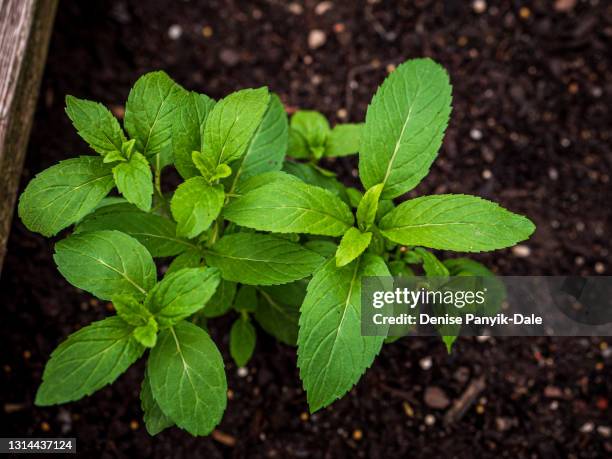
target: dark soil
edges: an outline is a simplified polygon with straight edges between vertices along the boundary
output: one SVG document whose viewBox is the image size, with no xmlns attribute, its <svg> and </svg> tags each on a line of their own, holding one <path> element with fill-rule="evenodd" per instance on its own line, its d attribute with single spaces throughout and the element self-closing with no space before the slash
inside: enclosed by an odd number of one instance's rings
<svg viewBox="0 0 612 459">
<path fill-rule="evenodd" d="M 217 98 L 239 88 L 269 85 L 290 108 L 315 108 L 336 121 L 362 121 L 370 97 L 391 66 L 411 57 L 432 56 L 449 70 L 454 87 L 454 111 L 443 148 L 430 176 L 415 190 L 417 194 L 451 192 L 473 193 L 493 199 L 535 221 L 539 230 L 522 248 L 476 257 L 504 274 L 610 274 L 612 94 L 612 4 L 602 0 L 579 1 L 493 2 L 479 15 L 469 1 L 344 2 L 226 1 L 61 1 L 21 186 L 39 171 L 62 159 L 88 152 L 63 113 L 63 96 L 69 94 L 101 101 L 120 114 L 131 85 L 140 74 L 161 67 L 183 85 Z M 113 385 L 82 401 L 58 407 L 37 408 L 32 403 L 45 361 L 54 347 L 76 328 L 107 315 L 107 307 L 67 284 L 54 267 L 51 241 L 29 232 L 15 218 L 0 287 L 2 351 L 2 436 L 74 436 L 83 457 L 467 457 L 599 458 L 612 456 L 612 417 L 608 402 L 612 392 L 612 348 L 603 339 L 461 339 L 450 358 L 440 343 L 432 339 L 404 339 L 386 347 L 354 391 L 330 407 L 310 417 L 295 366 L 295 351 L 261 334 L 248 376 L 242 379 L 226 357 L 230 400 L 224 419 L 213 438 L 193 438 L 175 427 L 151 439 L 142 426 L 138 396 L 143 363 L 129 370 Z M 482 377 L 486 385 L 459 421 L 447 425 L 442 421 L 448 408 L 434 409 L 456 399 Z M 227 358 L 228 321 L 220 320 L 213 327 L 215 339 Z M 347 182 L 355 182 L 353 159 L 332 164 Z M 326 43 L 316 50 L 308 49 L 308 34 L 315 28 L 326 33 Z M 173 40 L 168 31 L 178 25 L 182 33 Z"/>
</svg>

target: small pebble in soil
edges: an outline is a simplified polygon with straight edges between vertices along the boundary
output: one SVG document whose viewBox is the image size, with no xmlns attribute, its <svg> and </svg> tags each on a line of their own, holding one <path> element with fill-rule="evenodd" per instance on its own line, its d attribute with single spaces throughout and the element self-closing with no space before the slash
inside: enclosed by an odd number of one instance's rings
<svg viewBox="0 0 612 459">
<path fill-rule="evenodd" d="M 568 12 L 572 10 L 575 6 L 577 2 L 577 0 L 556 0 L 554 5 L 554 9 L 559 12 Z"/>
<path fill-rule="evenodd" d="M 595 263 L 594 269 L 597 274 L 603 274 L 605 271 L 605 266 L 602 262 L 599 262 Z"/>
<path fill-rule="evenodd" d="M 213 35 L 213 29 L 209 26 L 205 26 L 203 27 L 202 28 L 202 33 L 203 37 L 208 38 L 212 37 Z"/>
<path fill-rule="evenodd" d="M 227 397 L 230 401 L 231 400 L 234 398 L 234 391 L 232 389 L 228 389 L 227 392 Z"/>
<path fill-rule="evenodd" d="M 450 401 L 445 392 L 441 388 L 432 386 L 426 388 L 424 396 L 424 400 L 427 406 L 431 408 L 443 410 L 449 406 Z"/>
<path fill-rule="evenodd" d="M 566 138 L 562 138 L 560 141 L 560 145 L 565 148 L 568 148 L 571 144 L 571 143 L 570 139 Z"/>
<path fill-rule="evenodd" d="M 476 407 L 476 412 L 481 415 L 485 412 L 485 407 L 483 405 L 479 404 Z"/>
<path fill-rule="evenodd" d="M 605 438 L 609 438 L 610 437 L 612 433 L 612 429 L 608 426 L 603 426 L 603 425 L 597 427 L 597 431 L 601 436 Z"/>
<path fill-rule="evenodd" d="M 363 432 L 359 429 L 357 429 L 353 431 L 352 436 L 353 440 L 358 441 L 362 439 L 363 437 Z"/>
<path fill-rule="evenodd" d="M 347 119 L 348 115 L 347 109 L 341 108 L 337 110 L 336 114 L 338 118 L 343 119 Z"/>
<path fill-rule="evenodd" d="M 425 425 L 429 426 L 433 426 L 435 424 L 436 420 L 435 416 L 429 414 L 427 415 L 426 415 L 424 419 Z"/>
<path fill-rule="evenodd" d="M 512 252 L 516 257 L 521 258 L 525 258 L 530 256 L 531 254 L 531 249 L 527 246 L 522 244 L 518 244 L 520 245 L 517 245 L 512 248 Z"/>
<path fill-rule="evenodd" d="M 595 427 L 593 422 L 585 422 L 580 428 L 580 432 L 585 433 L 590 433 L 594 430 L 594 426 Z"/>
<path fill-rule="evenodd" d="M 551 402 L 549 406 L 550 410 L 555 411 L 557 410 L 559 406 L 559 402 L 555 400 Z"/>
<path fill-rule="evenodd" d="M 426 371 L 432 368 L 433 362 L 431 357 L 428 356 L 421 359 L 420 358 L 419 364 L 421 368 L 422 369 Z"/>
<path fill-rule="evenodd" d="M 497 417 L 495 421 L 496 425 L 496 429 L 501 432 L 502 432 L 506 431 L 510 429 L 512 425 L 512 421 L 508 418 L 504 417 Z"/>
<path fill-rule="evenodd" d="M 555 181 L 559 178 L 559 174 L 557 170 L 557 169 L 551 167 L 548 171 L 548 175 L 551 180 Z"/>
<path fill-rule="evenodd" d="M 402 405 L 405 413 L 406 415 L 407 416 L 411 418 L 414 417 L 414 411 L 412 407 L 408 402 L 404 401 Z"/>
<path fill-rule="evenodd" d="M 576 266 L 583 266 L 585 262 L 585 261 L 584 257 L 580 256 L 576 256 L 574 261 Z"/>
<path fill-rule="evenodd" d="M 563 396 L 563 391 L 559 388 L 555 386 L 546 386 L 544 390 L 544 396 L 548 398 L 562 398 Z"/>
<path fill-rule="evenodd" d="M 303 6 L 300 4 L 296 2 L 293 2 L 289 4 L 288 7 L 289 12 L 295 15 L 301 15 L 303 12 Z"/>
<path fill-rule="evenodd" d="M 315 29 L 310 31 L 308 38 L 308 45 L 310 49 L 317 49 L 321 47 L 325 44 L 327 38 L 325 32 L 319 29 Z"/>
<path fill-rule="evenodd" d="M 488 169 L 484 169 L 486 170 L 483 170 L 482 175 L 483 179 L 488 180 L 490 180 L 493 176 L 492 172 Z"/>
<path fill-rule="evenodd" d="M 139 426 L 139 425 L 138 421 L 134 420 L 132 420 L 131 422 L 130 420 L 130 425 L 129 425 L 131 430 L 136 431 L 134 430 L 138 430 Z"/>
<path fill-rule="evenodd" d="M 300 420 L 303 422 L 305 422 L 309 420 L 309 414 L 306 412 L 302 412 L 300 415 Z"/>
<path fill-rule="evenodd" d="M 181 36 L 183 32 L 182 28 L 179 24 L 174 24 L 169 27 L 167 34 L 168 32 L 168 37 L 173 40 L 178 40 Z"/>
<path fill-rule="evenodd" d="M 521 18 L 522 19 L 528 19 L 531 15 L 531 11 L 529 8 L 525 7 L 521 7 L 519 10 L 519 15 Z"/>
<path fill-rule="evenodd" d="M 487 9 L 487 5 L 486 1 L 482 0 L 476 0 L 472 3 L 472 7 L 474 11 L 478 14 L 480 14 L 484 13 Z"/>
<path fill-rule="evenodd" d="M 483 138 L 483 134 L 481 130 L 476 128 L 473 128 L 470 132 L 470 136 L 473 140 L 477 141 L 482 139 Z"/>
<path fill-rule="evenodd" d="M 240 61 L 240 55 L 234 50 L 230 48 L 225 48 L 220 51 L 219 57 L 222 62 L 227 65 L 231 67 L 237 65 Z"/>
<path fill-rule="evenodd" d="M 316 5 L 315 9 L 315 13 L 318 15 L 322 15 L 333 8 L 333 3 L 330 1 L 323 1 Z"/>
<path fill-rule="evenodd" d="M 45 432 L 45 433 L 50 432 L 51 428 L 49 424 L 45 421 L 43 421 L 40 426 L 42 431 Z"/>
<path fill-rule="evenodd" d="M 30 359 L 32 355 L 30 351 L 29 350 L 25 350 L 23 353 L 23 357 L 25 360 L 29 360 Z"/>
<path fill-rule="evenodd" d="M 248 374 L 248 369 L 245 367 L 239 367 L 237 370 L 237 375 L 242 378 L 245 378 Z"/>
</svg>

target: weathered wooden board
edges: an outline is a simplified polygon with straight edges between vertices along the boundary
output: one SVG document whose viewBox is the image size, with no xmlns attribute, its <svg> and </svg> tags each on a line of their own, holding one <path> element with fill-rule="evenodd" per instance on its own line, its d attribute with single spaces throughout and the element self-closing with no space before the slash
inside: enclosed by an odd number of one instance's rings
<svg viewBox="0 0 612 459">
<path fill-rule="evenodd" d="M 27 146 L 34 111 L 47 53 L 48 44 L 58 0 L 0 0 L 0 274 L 1 271 L 15 203 L 15 199 Z"/>
</svg>

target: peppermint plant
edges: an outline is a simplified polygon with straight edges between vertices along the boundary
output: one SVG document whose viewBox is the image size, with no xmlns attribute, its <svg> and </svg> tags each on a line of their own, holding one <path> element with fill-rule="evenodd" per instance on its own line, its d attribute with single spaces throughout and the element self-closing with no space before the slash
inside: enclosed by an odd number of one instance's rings
<svg viewBox="0 0 612 459">
<path fill-rule="evenodd" d="M 451 88 L 446 71 L 430 59 L 415 59 L 400 65 L 380 86 L 368 107 L 365 124 L 330 126 L 317 112 L 297 112 L 289 123 L 281 100 L 265 88 L 239 90 L 217 101 L 181 87 L 162 72 L 147 73 L 136 82 L 129 95 L 122 124 L 102 104 L 67 96 L 66 113 L 94 154 L 68 159 L 38 174 L 26 188 L 19 201 L 19 216 L 28 229 L 50 237 L 62 232 L 66 237 L 55 244 L 54 259 L 61 274 L 73 285 L 113 305 L 116 314 L 79 329 L 56 348 L 46 366 L 35 401 L 40 407 L 77 400 L 111 383 L 140 358 L 147 358 L 140 396 L 146 429 L 153 435 L 174 424 L 194 435 L 208 435 L 221 420 L 227 403 L 227 381 L 220 346 L 226 348 L 237 366 L 248 365 L 261 330 L 297 349 L 297 362 L 311 412 L 324 408 L 351 390 L 380 351 L 386 338 L 360 335 L 361 278 L 365 276 L 413 276 L 418 269 L 429 275 L 491 275 L 485 267 L 465 257 L 441 261 L 428 248 L 472 253 L 500 249 L 528 238 L 535 226 L 527 219 L 486 200 L 471 195 L 426 195 L 396 204 L 395 200 L 415 187 L 427 173 L 438 152 L 451 111 Z M 362 190 L 350 188 L 314 167 L 320 158 L 358 152 Z M 215 318 L 227 314 L 233 322 L 228 339 L 215 344 L 208 331 Z M 182 179 L 178 186 L 169 186 L 162 173 L 174 167 Z M 451 346 L 457 330 L 444 330 L 446 345 Z M 284 160 L 287 154 L 301 161 Z"/>
</svg>

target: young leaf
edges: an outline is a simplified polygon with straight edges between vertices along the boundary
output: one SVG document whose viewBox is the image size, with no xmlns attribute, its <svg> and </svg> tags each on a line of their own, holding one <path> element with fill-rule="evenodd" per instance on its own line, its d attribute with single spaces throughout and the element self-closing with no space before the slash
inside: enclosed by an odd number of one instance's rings
<svg viewBox="0 0 612 459">
<path fill-rule="evenodd" d="M 425 272 L 426 276 L 433 277 L 445 277 L 449 276 L 449 271 L 445 265 L 432 253 L 420 247 L 413 249 L 420 255 L 423 262 L 423 268 Z"/>
<path fill-rule="evenodd" d="M 125 203 L 119 203 L 101 207 L 84 218 L 75 228 L 75 233 L 104 230 L 116 230 L 130 235 L 146 247 L 153 257 L 166 257 L 178 255 L 183 251 L 198 248 L 188 240 L 176 236 L 176 225 L 173 221 L 158 215 L 141 211 L 131 204 Z"/>
<path fill-rule="evenodd" d="M 364 126 L 363 124 L 339 124 L 332 129 L 326 141 L 325 152 L 325 157 L 340 157 L 350 155 L 358 152 L 359 150 L 361 136 Z"/>
<path fill-rule="evenodd" d="M 347 187 L 346 190 L 347 196 L 348 194 L 349 203 L 352 208 L 358 208 L 359 204 L 363 198 L 364 194 L 360 191 L 356 189 L 351 187 Z"/>
<path fill-rule="evenodd" d="M 359 229 L 352 227 L 344 234 L 339 245 L 335 255 L 337 267 L 341 267 L 346 265 L 363 253 L 369 245 L 372 238 L 372 233 L 368 232 L 362 233 Z"/>
<path fill-rule="evenodd" d="M 89 145 L 92 149 L 103 156 L 113 152 L 121 152 L 123 143 L 127 140 L 117 120 L 108 109 L 99 103 L 70 96 L 66 96 L 66 112 L 79 134 Z"/>
<path fill-rule="evenodd" d="M 269 103 L 270 95 L 266 86 L 258 89 L 246 89 L 231 94 L 218 102 L 213 108 L 206 123 L 204 133 L 204 142 L 202 152 L 214 158 L 215 165 L 230 162 L 240 158 L 246 151 L 252 138 L 261 122 Z"/>
<path fill-rule="evenodd" d="M 193 324 L 183 321 L 170 328 L 162 331 L 159 335 L 157 344 L 151 351 L 147 367 L 153 397 L 165 415 L 179 426 L 193 435 L 208 435 L 221 420 L 227 401 L 227 385 L 222 357 L 214 343 L 203 329 Z"/>
<path fill-rule="evenodd" d="M 89 292 L 101 299 L 108 300 L 115 296 L 125 294 L 132 295 L 139 299 L 143 298 L 156 281 L 156 267 L 148 251 L 135 239 L 118 231 L 98 231 L 85 233 L 75 234 L 57 243 L 55 247 L 54 260 L 63 276 L 73 285 Z"/>
<path fill-rule="evenodd" d="M 204 147 L 204 132 L 206 121 L 216 102 L 204 94 L 200 94 L 190 91 L 177 111 L 172 123 L 172 144 L 175 166 L 181 176 L 186 179 L 199 175 L 198 170 L 192 160 L 192 152 L 195 151 L 201 152 Z"/>
<path fill-rule="evenodd" d="M 102 157 L 86 156 L 62 161 L 38 174 L 28 185 L 19 200 L 18 213 L 25 226 L 32 231 L 40 233 L 48 237 L 56 234 L 61 230 L 76 222 L 92 211 L 114 186 L 111 167 L 104 164 Z"/>
<path fill-rule="evenodd" d="M 127 201 L 133 204 L 140 209 L 147 212 L 151 209 L 153 190 L 152 173 L 148 162 L 144 155 L 134 152 L 128 162 L 121 162 L 113 167 L 113 173 L 114 179 L 120 193 L 125 197 Z"/>
<path fill-rule="evenodd" d="M 357 210 L 357 219 L 360 229 L 365 230 L 369 229 L 376 219 L 380 195 L 383 188 L 383 184 L 378 184 L 368 189 L 359 203 Z"/>
<path fill-rule="evenodd" d="M 133 327 L 128 324 L 118 317 L 111 317 L 93 323 L 72 334 L 54 350 L 46 366 L 42 377 L 43 381 L 36 394 L 35 404 L 39 406 L 47 406 L 77 400 L 94 392 L 111 383 L 140 357 L 144 351 L 144 347 L 137 342 L 132 335 Z"/>
<path fill-rule="evenodd" d="M 290 185 L 286 181 L 280 180 L 259 187 L 250 191 L 229 203 L 224 210 L 224 217 L 238 225 L 263 231 L 269 231 L 283 233 L 300 233 L 339 236 L 352 226 L 354 219 L 349 207 L 342 201 L 327 190 L 305 184 L 297 180 L 293 180 Z"/>
<path fill-rule="evenodd" d="M 257 306 L 257 302 L 256 291 L 254 287 L 247 285 L 245 285 L 240 287 L 236 296 L 233 306 L 236 311 L 241 312 L 255 312 Z"/>
<path fill-rule="evenodd" d="M 421 197 L 404 202 L 381 219 L 379 226 L 384 236 L 397 243 L 407 245 L 416 245 L 438 249 L 472 252 L 494 250 L 511 246 L 529 237 L 536 227 L 527 218 L 513 213 L 492 202 L 477 197 L 465 195 L 436 195 Z"/>
<path fill-rule="evenodd" d="M 217 217 L 223 206 L 225 196 L 222 185 L 211 185 L 202 177 L 193 177 L 180 185 L 177 189 L 171 201 L 171 211 L 174 218 L 177 222 L 177 235 L 189 238 L 194 238 L 210 227 L 212 223 Z"/>
<path fill-rule="evenodd" d="M 116 295 L 118 296 L 113 296 L 112 301 L 114 307 L 119 317 L 123 319 L 127 323 L 133 326 L 137 326 L 146 325 L 148 321 L 152 316 L 150 311 L 137 299 L 130 295 Z"/>
<path fill-rule="evenodd" d="M 323 258 L 317 254 L 304 248 L 297 244 L 269 235 L 250 233 L 238 233 L 225 236 L 219 240 L 205 256 L 207 263 L 220 269 L 224 279 L 251 285 L 270 285 L 281 284 L 304 278 L 309 275 L 323 262 Z"/>
<path fill-rule="evenodd" d="M 212 318 L 220 316 L 226 313 L 231 307 L 235 297 L 237 288 L 237 283 L 222 279 L 220 282 L 218 287 L 211 299 L 207 302 L 202 312 L 203 315 L 208 318 Z"/>
<path fill-rule="evenodd" d="M 151 316 L 146 323 L 146 324 L 138 326 L 134 329 L 133 334 L 135 339 L 141 344 L 146 347 L 151 348 L 155 347 L 157 340 L 158 324 L 156 320 Z"/>
<path fill-rule="evenodd" d="M 240 165 L 237 169 L 233 179 L 231 183 L 237 183 L 244 180 L 261 173 L 271 171 L 277 171 L 282 168 L 283 160 L 287 149 L 288 135 L 288 123 L 287 116 L 280 98 L 276 95 L 272 93 L 268 108 L 243 157 Z"/>
<path fill-rule="evenodd" d="M 203 254 L 198 249 L 192 249 L 182 253 L 172 260 L 165 274 L 166 276 L 170 274 L 178 271 L 185 268 L 195 268 L 203 266 Z"/>
<path fill-rule="evenodd" d="M 288 154 L 295 158 L 306 158 L 310 157 L 321 158 L 325 150 L 325 143 L 330 130 L 328 121 L 321 113 L 314 111 L 302 110 L 296 112 L 291 119 L 290 125 L 291 131 L 290 138 L 290 142 Z"/>
<path fill-rule="evenodd" d="M 254 317 L 261 327 L 268 333 L 280 341 L 291 346 L 295 346 L 297 342 L 298 331 L 299 311 L 301 305 L 306 294 L 307 281 L 303 280 L 282 285 L 262 287 L 259 290 L 260 297 Z"/>
<path fill-rule="evenodd" d="M 363 184 L 366 189 L 383 182 L 382 198 L 389 199 L 396 197 L 414 188 L 426 175 L 440 148 L 451 110 L 451 88 L 448 75 L 445 69 L 430 59 L 414 59 L 403 63 L 387 77 L 374 96 L 367 110 L 365 126 L 362 136 L 359 161 L 359 174 Z"/>
<path fill-rule="evenodd" d="M 298 338 L 298 365 L 311 412 L 314 412 L 328 405 L 349 391 L 371 364 L 382 347 L 384 336 L 361 336 L 361 278 L 365 276 L 389 276 L 389 272 L 382 258 L 365 253 L 361 258 L 346 266 L 339 268 L 330 260 L 314 274 L 300 311 L 300 326 Z"/>
<path fill-rule="evenodd" d="M 453 345 L 455 341 L 456 341 L 458 337 L 456 336 L 442 336 L 442 339 L 446 348 L 448 354 L 451 354 Z"/>
<path fill-rule="evenodd" d="M 148 375 L 148 371 L 145 370 L 145 375 L 142 383 L 140 397 L 141 403 L 141 407 L 143 411 L 143 418 L 147 432 L 151 435 L 155 435 L 175 424 L 168 416 L 166 416 L 163 412 L 155 400 L 152 393 L 150 385 L 150 380 Z"/>
<path fill-rule="evenodd" d="M 139 78 L 129 93 L 125 112 L 124 125 L 131 138 L 136 139 L 136 150 L 142 153 L 154 166 L 157 171 L 172 162 L 172 147 L 171 143 L 172 125 L 177 115 L 179 107 L 183 106 L 188 92 L 177 84 L 163 71 L 157 71 L 146 74 Z"/>
<path fill-rule="evenodd" d="M 234 322 L 230 331 L 230 354 L 238 367 L 244 367 L 250 359 L 254 350 L 256 342 L 256 333 L 255 329 L 247 317 L 241 316 Z"/>
<path fill-rule="evenodd" d="M 154 315 L 161 328 L 168 327 L 193 314 L 203 307 L 213 295 L 220 281 L 220 274 L 217 269 L 201 267 L 197 268 L 186 268 L 166 276 L 150 291 L 145 304 Z"/>
</svg>

